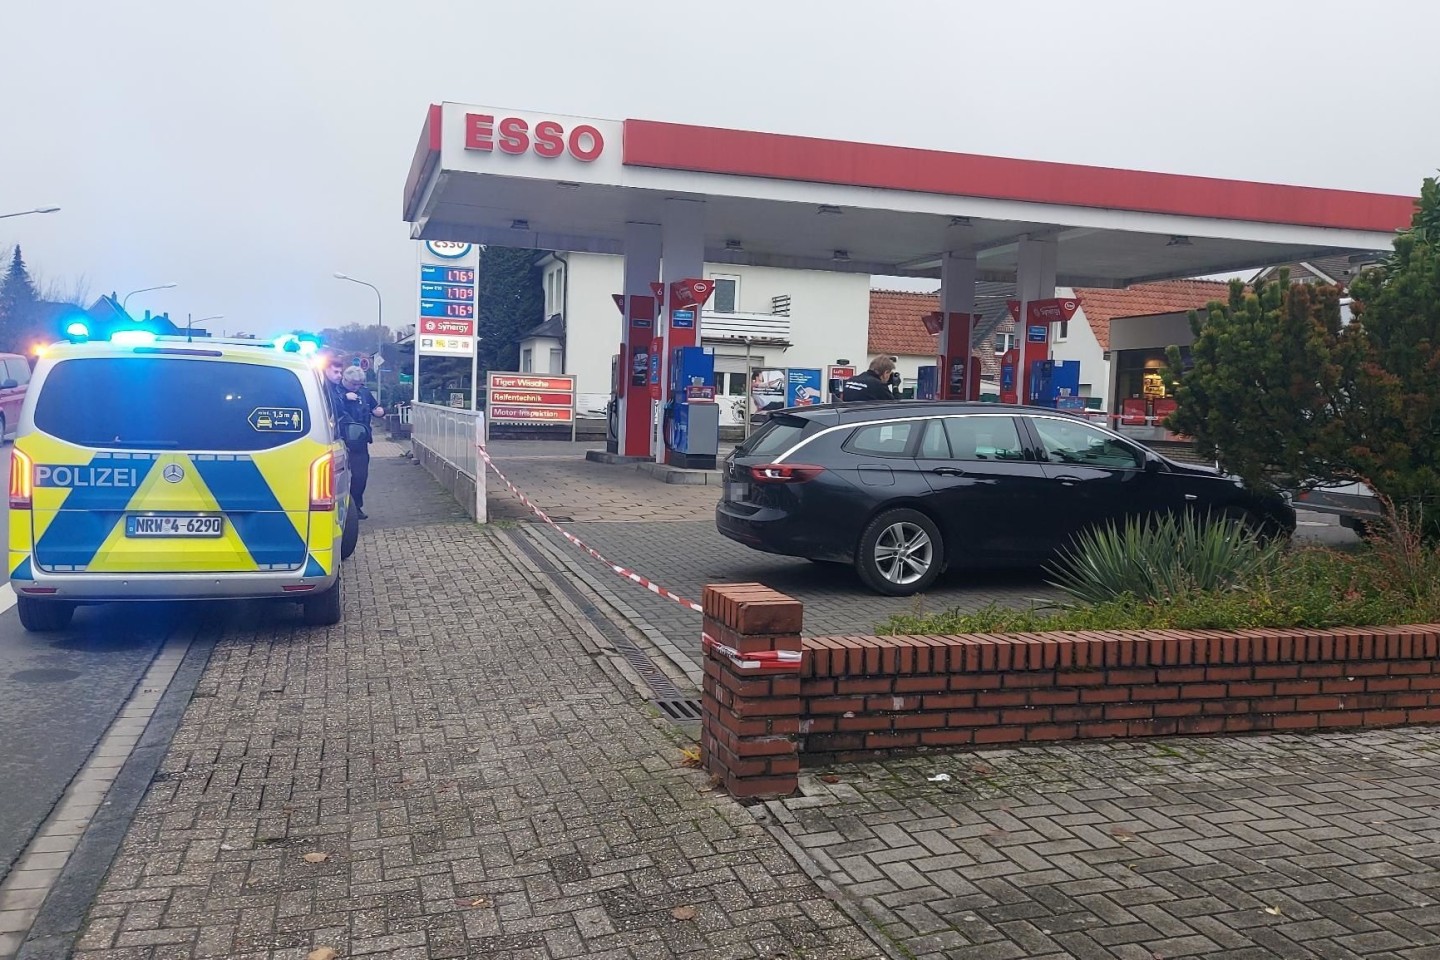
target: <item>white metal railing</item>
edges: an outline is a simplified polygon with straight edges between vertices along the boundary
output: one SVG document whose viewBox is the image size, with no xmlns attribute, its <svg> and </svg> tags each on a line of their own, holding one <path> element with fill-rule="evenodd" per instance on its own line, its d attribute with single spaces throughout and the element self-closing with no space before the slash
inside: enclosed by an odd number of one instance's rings
<svg viewBox="0 0 1440 960">
<path fill-rule="evenodd" d="M 789 340 L 791 333 L 791 318 L 787 315 L 747 313 L 714 313 L 706 311 L 701 314 L 701 335 L 703 339 L 730 340 L 742 340 L 746 338 L 774 340 Z"/>
<path fill-rule="evenodd" d="M 477 477 L 476 429 L 478 414 L 474 411 L 425 403 L 413 404 L 411 416 L 412 441 L 419 442 L 447 462 L 453 465 L 462 473 L 472 478 Z"/>
</svg>

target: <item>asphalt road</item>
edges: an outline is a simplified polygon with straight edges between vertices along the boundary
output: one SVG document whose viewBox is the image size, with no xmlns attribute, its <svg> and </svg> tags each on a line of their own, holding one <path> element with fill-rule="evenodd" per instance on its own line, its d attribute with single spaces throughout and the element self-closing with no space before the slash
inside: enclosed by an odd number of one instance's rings
<svg viewBox="0 0 1440 960">
<path fill-rule="evenodd" d="M 193 615 L 190 611 L 146 610 L 141 616 L 108 608 L 81 609 L 70 630 L 52 635 L 32 635 L 23 631 L 14 608 L 14 598 L 7 585 L 0 592 L 0 733 L 0 879 L 5 876 L 108 727 L 155 656 L 167 634 L 181 625 L 176 618 Z M 8 542 L 8 511 L 0 510 L 0 542 Z M 0 452 L 0 470 L 8 477 L 10 447 Z"/>
</svg>

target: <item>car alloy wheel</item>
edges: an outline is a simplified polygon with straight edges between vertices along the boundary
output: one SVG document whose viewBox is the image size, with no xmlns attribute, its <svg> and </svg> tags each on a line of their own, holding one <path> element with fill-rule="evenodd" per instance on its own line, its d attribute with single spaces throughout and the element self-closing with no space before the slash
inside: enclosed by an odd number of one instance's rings
<svg viewBox="0 0 1440 960">
<path fill-rule="evenodd" d="M 931 518 L 919 511 L 908 508 L 896 508 L 883 512 L 872 520 L 861 537 L 856 556 L 856 571 L 867 586 L 879 593 L 894 596 L 908 595 L 926 590 L 936 579 L 945 567 L 945 553 L 940 531 Z"/>
<path fill-rule="evenodd" d="M 916 524 L 902 521 L 891 524 L 881 532 L 875 546 L 874 555 L 877 568 L 887 581 L 898 586 L 908 586 L 923 578 L 934 562 L 934 544 L 928 533 Z"/>
</svg>

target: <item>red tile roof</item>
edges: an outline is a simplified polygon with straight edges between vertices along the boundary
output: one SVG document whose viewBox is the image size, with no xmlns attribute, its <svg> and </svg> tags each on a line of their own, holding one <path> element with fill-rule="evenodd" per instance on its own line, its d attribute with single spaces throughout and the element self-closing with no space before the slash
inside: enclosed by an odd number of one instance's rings
<svg viewBox="0 0 1440 960">
<path fill-rule="evenodd" d="M 925 314 L 939 310 L 939 296 L 935 294 L 882 290 L 870 290 L 868 352 L 873 355 L 936 355 L 938 351 L 938 336 L 929 334 L 925 329 L 922 318 Z"/>
<path fill-rule="evenodd" d="M 1228 301 L 1228 284 L 1223 282 L 1191 280 L 1170 280 L 1136 285 L 1122 289 L 1076 288 L 1075 293 L 1087 320 L 1102 350 L 1109 350 L 1110 323 L 1115 317 L 1145 316 L 1202 309 L 1213 300 Z"/>
<path fill-rule="evenodd" d="M 1116 317 L 1153 315 L 1204 308 L 1211 300 L 1228 300 L 1228 283 L 1193 280 L 1169 280 L 1135 285 L 1125 289 L 1075 288 L 1075 294 L 1102 350 L 1109 350 L 1110 323 Z M 923 315 L 939 309 L 939 295 L 872 289 L 870 296 L 869 350 L 870 354 L 911 355 L 933 355 L 938 353 L 938 337 L 927 333 L 922 320 Z"/>
</svg>

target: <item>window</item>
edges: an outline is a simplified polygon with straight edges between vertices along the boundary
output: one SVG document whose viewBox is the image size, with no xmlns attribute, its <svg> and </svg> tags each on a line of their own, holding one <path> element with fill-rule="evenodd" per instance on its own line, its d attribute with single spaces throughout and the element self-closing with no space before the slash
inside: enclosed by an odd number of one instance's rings
<svg viewBox="0 0 1440 960">
<path fill-rule="evenodd" d="M 746 392 L 747 381 L 745 373 L 729 372 L 731 373 L 719 372 L 716 376 L 717 394 L 732 396 L 743 396 Z"/>
<path fill-rule="evenodd" d="M 545 303 L 544 312 L 547 317 L 563 312 L 564 308 L 563 299 L 563 269 L 557 268 L 546 272 L 544 282 L 544 293 Z"/>
<path fill-rule="evenodd" d="M 850 452 L 865 455 L 887 457 L 903 457 L 909 446 L 911 439 L 920 423 L 915 421 L 901 421 L 890 423 L 877 423 L 861 427 L 853 433 L 844 448 Z"/>
<path fill-rule="evenodd" d="M 551 348 L 549 352 L 549 368 L 548 372 L 552 374 L 560 374 L 564 372 L 563 367 L 563 351 L 559 348 Z"/>
<path fill-rule="evenodd" d="M 927 423 L 918 454 L 918 458 L 932 460 L 947 460 L 951 458 L 951 453 L 945 430 L 943 420 L 932 420 Z"/>
<path fill-rule="evenodd" d="M 1143 466 L 1144 457 L 1138 449 L 1087 424 L 1044 417 L 1032 417 L 1030 421 L 1040 438 L 1042 446 L 1049 460 L 1059 463 L 1068 463 L 1107 468 L 1138 469 Z"/>
<path fill-rule="evenodd" d="M 774 417 L 763 425 L 748 439 L 736 447 L 735 454 L 739 456 L 771 457 L 779 455 L 798 442 L 805 431 L 808 421 L 799 418 L 783 417 Z"/>
<path fill-rule="evenodd" d="M 1014 334 L 1009 332 L 997 333 L 994 340 L 994 349 L 997 356 L 1003 355 L 1015 346 L 1015 341 Z"/>
<path fill-rule="evenodd" d="M 31 376 L 30 365 L 23 359 L 9 359 L 4 362 L 5 370 L 4 379 L 14 380 L 18 386 L 25 386 L 30 382 Z"/>
<path fill-rule="evenodd" d="M 730 276 L 716 275 L 711 278 L 715 285 L 710 302 L 710 309 L 716 313 L 734 313 L 738 311 L 739 299 L 738 295 L 739 285 L 739 276 Z"/>
<path fill-rule="evenodd" d="M 204 361 L 147 357 L 107 358 L 66 359 L 51 369 L 37 400 L 34 416 L 36 428 L 58 439 L 88 447 L 170 450 L 257 451 L 288 444 L 310 432 L 310 406 L 300 380 L 290 369 L 226 361 Z"/>
<path fill-rule="evenodd" d="M 521 355 L 521 368 L 520 372 L 527 373 L 533 372 L 533 349 L 527 348 L 522 350 Z"/>
<path fill-rule="evenodd" d="M 1056 335 L 1056 342 L 1062 342 L 1068 340 L 1070 320 L 1066 319 L 1058 322 L 1058 329 Z"/>
<path fill-rule="evenodd" d="M 978 461 L 1012 461 L 1024 459 L 1023 447 L 1013 418 L 1006 416 L 947 417 L 944 422 L 952 459 Z"/>
</svg>

